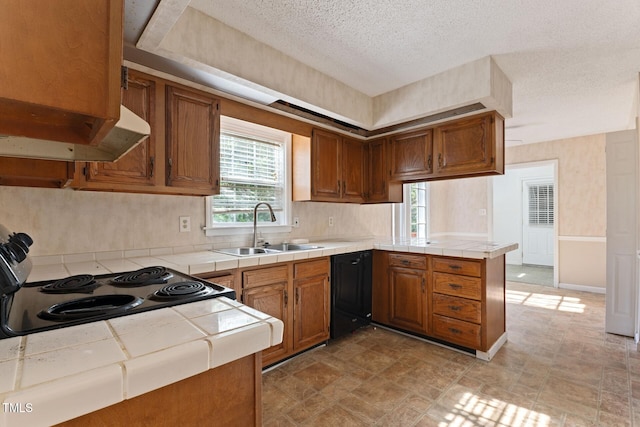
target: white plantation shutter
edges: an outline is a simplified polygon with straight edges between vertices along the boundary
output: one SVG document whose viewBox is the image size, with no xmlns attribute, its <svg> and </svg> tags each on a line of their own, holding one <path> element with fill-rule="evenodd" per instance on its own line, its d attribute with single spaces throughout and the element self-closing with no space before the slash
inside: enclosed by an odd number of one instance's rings
<svg viewBox="0 0 640 427">
<path fill-rule="evenodd" d="M 553 225 L 554 221 L 553 211 L 554 213 L 554 199 L 553 195 L 554 189 L 553 184 L 529 185 L 529 224 L 534 225 Z"/>
</svg>

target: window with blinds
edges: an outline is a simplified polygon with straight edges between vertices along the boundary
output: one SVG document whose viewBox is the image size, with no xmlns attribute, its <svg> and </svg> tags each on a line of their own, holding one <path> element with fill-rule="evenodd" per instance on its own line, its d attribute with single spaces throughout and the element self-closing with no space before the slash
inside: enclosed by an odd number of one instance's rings
<svg viewBox="0 0 640 427">
<path fill-rule="evenodd" d="M 286 216 L 284 212 L 286 208 L 285 167 L 285 141 L 252 134 L 250 127 L 245 133 L 235 129 L 227 130 L 222 126 L 220 138 L 220 195 L 212 196 L 211 209 L 213 224 L 226 225 L 253 223 L 253 209 L 258 202 L 266 202 L 270 204 L 276 215 L 278 225 L 286 224 Z M 268 210 L 262 206 L 258 211 L 258 221 L 270 221 Z"/>
<path fill-rule="evenodd" d="M 554 225 L 554 189 L 553 184 L 536 184 L 528 186 L 529 200 L 529 225 Z"/>
</svg>

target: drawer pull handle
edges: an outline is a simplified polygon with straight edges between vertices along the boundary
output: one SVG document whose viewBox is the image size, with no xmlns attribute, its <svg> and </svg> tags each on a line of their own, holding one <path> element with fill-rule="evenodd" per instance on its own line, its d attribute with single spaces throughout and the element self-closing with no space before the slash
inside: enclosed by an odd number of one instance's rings
<svg viewBox="0 0 640 427">
<path fill-rule="evenodd" d="M 462 309 L 462 307 L 458 306 L 448 306 L 449 309 L 453 311 L 458 311 Z"/>
<path fill-rule="evenodd" d="M 455 328 L 448 328 L 451 333 L 456 334 L 460 334 L 463 332 Z"/>
<path fill-rule="evenodd" d="M 462 268 L 462 267 L 458 265 L 453 265 L 451 264 L 447 266 L 449 267 L 449 268 L 454 270 L 458 270 Z"/>
<path fill-rule="evenodd" d="M 409 260 L 404 259 L 400 261 L 402 262 L 401 263 L 404 265 L 409 265 L 410 261 L 409 263 Z"/>
<path fill-rule="evenodd" d="M 449 283 L 448 286 L 453 289 L 456 290 L 458 290 L 462 288 L 462 285 L 451 283 Z"/>
</svg>

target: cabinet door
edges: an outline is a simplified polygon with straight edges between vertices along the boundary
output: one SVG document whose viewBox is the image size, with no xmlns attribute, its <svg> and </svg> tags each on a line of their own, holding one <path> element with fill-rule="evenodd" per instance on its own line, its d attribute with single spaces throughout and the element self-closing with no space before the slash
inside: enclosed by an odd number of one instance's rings
<svg viewBox="0 0 640 427">
<path fill-rule="evenodd" d="M 294 280 L 295 303 L 294 308 L 294 350 L 297 351 L 310 346 L 320 343 L 329 339 L 329 317 L 330 313 L 329 302 L 329 285 L 328 276 L 327 274 L 306 279 Z"/>
<path fill-rule="evenodd" d="M 342 181 L 342 200 L 359 203 L 364 201 L 364 146 L 361 141 L 345 138 L 342 143 L 342 169 L 341 173 Z"/>
<path fill-rule="evenodd" d="M 130 184 L 153 185 L 156 159 L 155 148 L 156 138 L 154 126 L 155 122 L 155 81 L 142 76 L 134 70 L 130 70 L 127 90 L 122 90 L 122 101 L 123 105 L 152 125 L 150 136 L 125 155 L 115 162 L 93 162 L 87 164 L 86 179 L 88 181 Z"/>
<path fill-rule="evenodd" d="M 428 332 L 427 321 L 427 307 L 426 274 L 424 270 L 409 269 L 396 267 L 389 267 L 389 323 L 394 326 L 407 330 L 425 334 Z"/>
<path fill-rule="evenodd" d="M 281 320 L 285 326 L 285 330 L 282 343 L 263 350 L 262 354 L 263 358 L 263 365 L 267 365 L 287 355 L 290 346 L 288 336 L 286 329 L 289 323 L 287 282 L 280 283 L 247 289 L 244 288 L 242 302 L 247 305 Z"/>
<path fill-rule="evenodd" d="M 402 203 L 403 199 L 401 182 L 390 182 L 391 173 L 388 164 L 388 145 L 386 139 L 378 139 L 367 143 L 365 161 L 366 159 L 366 179 L 365 194 L 367 202 L 393 202 Z"/>
<path fill-rule="evenodd" d="M 391 138 L 391 180 L 416 180 L 425 179 L 433 173 L 433 160 L 432 156 L 433 146 L 432 128 L 398 135 Z"/>
<path fill-rule="evenodd" d="M 493 130 L 494 116 L 490 114 L 457 121 L 451 124 L 440 125 L 436 128 L 434 153 L 436 162 L 436 174 L 442 175 L 466 173 L 471 174 L 475 173 L 486 172 L 495 167 L 495 138 Z"/>
<path fill-rule="evenodd" d="M 312 172 L 311 189 L 313 200 L 338 200 L 341 196 L 341 159 L 340 155 L 342 138 L 337 134 L 317 129 L 313 129 L 312 142 L 311 164 Z"/>
<path fill-rule="evenodd" d="M 203 190 L 201 194 L 217 194 L 219 190 L 219 101 L 203 92 L 195 92 L 167 85 L 166 94 L 166 102 L 167 184 L 169 186 Z"/>
</svg>

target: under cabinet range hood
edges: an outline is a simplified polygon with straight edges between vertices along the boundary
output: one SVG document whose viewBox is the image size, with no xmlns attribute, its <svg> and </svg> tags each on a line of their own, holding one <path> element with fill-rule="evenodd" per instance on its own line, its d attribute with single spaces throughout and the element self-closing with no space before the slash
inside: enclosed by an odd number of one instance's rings
<svg viewBox="0 0 640 427">
<path fill-rule="evenodd" d="M 117 160 L 147 138 L 150 133 L 150 126 L 147 122 L 125 107 L 120 105 L 120 118 L 114 127 L 98 145 L 77 144 L 7 135 L 0 135 L 0 156 L 72 161 L 95 161 L 112 162 Z"/>
</svg>

